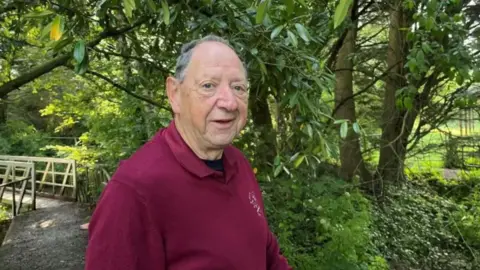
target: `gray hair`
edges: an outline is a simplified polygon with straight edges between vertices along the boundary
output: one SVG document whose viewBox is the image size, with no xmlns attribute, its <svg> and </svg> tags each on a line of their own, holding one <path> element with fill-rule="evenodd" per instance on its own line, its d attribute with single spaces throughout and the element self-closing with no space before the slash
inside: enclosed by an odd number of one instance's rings
<svg viewBox="0 0 480 270">
<path fill-rule="evenodd" d="M 194 40 L 183 45 L 179 56 L 177 59 L 175 70 L 175 78 L 181 82 L 185 79 L 186 71 L 189 64 L 190 63 L 194 48 L 202 43 L 212 41 L 221 43 L 226 45 L 236 52 L 232 45 L 226 40 L 216 35 L 211 34 L 202 38 Z M 247 69 L 242 59 L 241 61 L 246 74 Z"/>
</svg>

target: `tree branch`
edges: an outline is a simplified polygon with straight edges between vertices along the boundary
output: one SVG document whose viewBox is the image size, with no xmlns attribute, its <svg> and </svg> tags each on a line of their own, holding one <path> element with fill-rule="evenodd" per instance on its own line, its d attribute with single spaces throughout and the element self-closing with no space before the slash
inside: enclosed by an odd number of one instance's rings
<svg viewBox="0 0 480 270">
<path fill-rule="evenodd" d="M 49 72 L 58 67 L 65 65 L 72 56 L 71 52 L 57 57 L 41 65 L 34 68 L 29 72 L 21 75 L 15 79 L 8 82 L 0 86 L 0 98 L 4 97 L 9 93 L 18 88 L 28 83 Z M 125 33 L 141 25 L 146 22 L 148 18 L 144 17 L 133 24 L 124 28 L 119 29 L 107 30 L 103 32 L 96 38 L 88 43 L 87 46 L 91 48 L 95 46 L 100 43 L 104 39 L 110 37 L 117 36 Z"/>
<path fill-rule="evenodd" d="M 99 78 L 107 82 L 117 88 L 123 91 L 129 95 L 134 97 L 147 103 L 156 107 L 166 110 L 170 112 L 170 109 L 166 107 L 162 104 L 143 96 L 139 95 L 128 89 L 126 87 L 119 84 L 104 75 L 94 71 L 87 70 L 86 73 Z M 73 66 L 69 65 L 67 67 L 73 70 Z"/>
<path fill-rule="evenodd" d="M 115 56 L 120 57 L 127 59 L 131 59 L 136 60 L 140 62 L 146 63 L 161 71 L 167 75 L 171 72 L 170 71 L 162 66 L 148 59 L 146 59 L 142 57 L 135 56 L 127 54 L 113 52 L 107 51 L 102 50 L 97 48 L 93 48 L 93 50 L 103 54 Z"/>
<path fill-rule="evenodd" d="M 354 94 L 341 100 L 337 106 L 333 110 L 331 115 L 334 116 L 338 109 L 342 106 L 350 99 L 354 98 L 359 95 L 363 94 L 365 92 L 371 87 L 379 80 L 381 79 L 389 73 L 391 69 L 392 69 L 402 62 L 400 61 L 390 67 L 383 73 L 379 76 L 373 79 L 371 83 L 370 83 L 365 87 L 361 90 Z"/>
</svg>

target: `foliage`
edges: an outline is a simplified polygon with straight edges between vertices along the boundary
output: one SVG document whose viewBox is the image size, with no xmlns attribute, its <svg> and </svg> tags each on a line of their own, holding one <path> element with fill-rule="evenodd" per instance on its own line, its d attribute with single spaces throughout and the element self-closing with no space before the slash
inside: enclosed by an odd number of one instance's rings
<svg viewBox="0 0 480 270">
<path fill-rule="evenodd" d="M 459 149 L 458 148 L 459 144 L 457 140 L 451 137 L 447 140 L 446 145 L 446 152 L 444 158 L 444 167 L 447 168 L 460 168 L 464 167 L 461 165 L 463 165 L 458 153 Z"/>
<path fill-rule="evenodd" d="M 319 175 L 314 182 L 307 170 L 298 170 L 293 178 L 280 177 L 270 181 L 271 175 L 265 173 L 258 176 L 264 192 L 264 197 L 268 218 L 273 230 L 278 237 L 283 252 L 296 269 L 388 269 L 382 257 L 374 253 L 374 248 L 370 243 L 370 234 L 369 227 L 371 223 L 370 204 L 357 188 L 353 188 L 344 181 L 324 175 Z"/>
<path fill-rule="evenodd" d="M 2 205 L 0 205 L 0 224 L 3 220 L 4 221 L 10 218 L 9 214 L 6 208 Z M 2 240 L 1 237 L 0 240 Z"/>
<path fill-rule="evenodd" d="M 49 143 L 48 135 L 38 131 L 31 125 L 22 121 L 8 121 L 5 126 L 0 126 L 0 154 L 17 155 L 27 155 L 34 156 L 39 155 L 44 156 L 48 156 L 52 154 L 51 152 L 42 150 L 42 148 Z"/>
<path fill-rule="evenodd" d="M 401 188 L 392 190 L 384 205 L 380 207 L 375 207 L 373 223 L 375 228 L 374 241 L 375 245 L 390 263 L 393 269 L 476 269 L 480 264 L 474 259 L 479 256 L 479 251 L 474 249 L 471 241 L 479 241 L 465 233 L 470 232 L 475 228 L 469 227 L 472 223 L 464 219 L 459 218 L 464 212 L 464 206 L 446 196 L 442 196 L 435 192 L 423 181 L 414 181 Z"/>
<path fill-rule="evenodd" d="M 81 177 L 87 168 L 106 167 L 111 174 L 121 159 L 127 158 L 172 119 L 164 91 L 165 78 L 173 73 L 180 44 L 210 33 L 218 34 L 228 39 L 244 60 L 250 80 L 250 120 L 241 137 L 234 142 L 251 160 L 263 189 L 268 218 L 286 256 L 296 269 L 474 269 L 473 256 L 478 257 L 480 228 L 478 176 L 461 174 L 459 179 L 443 179 L 440 159 L 435 166 L 427 159 L 445 154 L 439 141 L 434 147 L 423 147 L 419 141 L 466 109 L 476 109 L 477 91 L 472 87 L 478 80 L 478 5 L 459 1 L 354 1 L 350 0 L 322 1 L 301 0 L 221 1 L 110 0 L 96 1 L 70 0 L 20 2 L 12 0 L 0 6 L 0 153 L 67 157 L 77 160 Z M 375 171 L 386 123 L 382 117 L 391 110 L 407 114 L 396 119 L 393 139 L 408 141 L 407 157 L 425 151 L 423 156 L 406 175 L 416 183 L 386 188 L 385 204 L 381 205 L 357 188 L 356 179 L 338 180 L 336 165 L 340 164 L 338 149 L 351 129 L 360 137 L 362 154 L 370 157 L 368 167 Z M 358 120 L 334 119 L 336 99 L 332 91 L 338 71 L 334 67 L 347 32 L 356 25 L 355 50 L 348 57 L 354 62 L 349 79 L 355 96 L 343 97 L 353 100 L 354 106 L 348 108 Z M 394 76 L 389 76 L 388 57 L 390 44 L 405 50 L 399 62 L 404 64 Z M 404 36 L 395 43 L 388 31 L 396 11 L 403 12 L 405 28 L 393 29 Z M 448 143 L 444 161 L 448 165 L 456 165 L 455 146 Z M 46 136 L 63 136 L 76 138 L 77 144 L 57 143 Z M 393 88 L 393 97 L 385 96 L 387 86 L 403 80 Z M 397 107 L 383 105 L 383 99 L 395 101 Z M 7 104 L 7 121 L 3 123 L 3 104 Z M 91 185 L 91 194 L 97 194 L 99 186 Z M 412 115 L 410 128 L 405 119 Z M 406 162 L 403 156 L 397 164 Z"/>
</svg>

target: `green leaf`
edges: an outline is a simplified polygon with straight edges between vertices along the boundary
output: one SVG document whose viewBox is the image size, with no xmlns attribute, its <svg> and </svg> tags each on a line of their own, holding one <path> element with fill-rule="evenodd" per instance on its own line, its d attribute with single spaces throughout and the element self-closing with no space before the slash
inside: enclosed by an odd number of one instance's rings
<svg viewBox="0 0 480 270">
<path fill-rule="evenodd" d="M 459 86 L 463 85 L 464 79 L 464 78 L 459 72 L 456 77 L 456 81 Z"/>
<path fill-rule="evenodd" d="M 53 50 L 56 52 L 60 51 L 62 49 L 73 41 L 73 38 L 71 37 L 67 37 L 69 38 L 65 38 L 55 43 Z"/>
<path fill-rule="evenodd" d="M 286 62 L 284 57 L 282 56 L 279 57 L 277 57 L 276 61 L 277 69 L 278 67 L 279 71 L 281 71 L 285 68 Z"/>
<path fill-rule="evenodd" d="M 270 39 L 271 37 L 272 41 L 274 38 L 278 36 L 284 27 L 284 25 L 280 25 L 278 26 L 272 31 Z"/>
<path fill-rule="evenodd" d="M 480 82 L 480 70 L 478 69 L 474 71 L 473 74 L 473 80 L 476 82 Z"/>
<path fill-rule="evenodd" d="M 402 98 L 397 98 L 396 101 L 396 108 L 400 110 L 404 109 Z"/>
<path fill-rule="evenodd" d="M 408 10 L 412 10 L 415 6 L 415 4 L 413 0 L 407 0 L 406 5 Z"/>
<path fill-rule="evenodd" d="M 296 159 L 294 163 L 294 168 L 298 168 L 301 164 L 305 158 L 305 155 L 299 155 Z"/>
<path fill-rule="evenodd" d="M 358 123 L 356 122 L 354 123 L 353 123 L 352 127 L 355 133 L 360 134 L 360 128 Z"/>
<path fill-rule="evenodd" d="M 162 0 L 161 2 L 163 13 L 163 19 L 165 24 L 168 25 L 169 25 L 170 21 L 170 13 L 168 5 L 169 4 L 165 1 L 167 0 Z"/>
<path fill-rule="evenodd" d="M 297 47 L 298 45 L 298 41 L 294 33 L 289 30 L 287 30 L 288 38 L 289 36 L 290 41 L 294 47 Z"/>
<path fill-rule="evenodd" d="M 411 110 L 413 107 L 413 101 L 411 97 L 407 96 L 405 98 L 404 96 L 403 103 L 404 107 L 408 110 Z"/>
<path fill-rule="evenodd" d="M 129 18 L 133 17 L 132 16 L 133 10 L 135 10 L 136 7 L 135 0 L 123 0 L 124 7 L 126 16 Z"/>
<path fill-rule="evenodd" d="M 434 26 L 435 22 L 435 19 L 432 17 L 428 17 L 425 22 L 425 29 L 428 30 L 432 30 Z"/>
<path fill-rule="evenodd" d="M 151 11 L 155 12 L 157 11 L 157 7 L 155 3 L 154 4 L 153 0 L 147 0 L 147 4 Z"/>
<path fill-rule="evenodd" d="M 86 50 L 85 49 L 85 43 L 83 40 L 79 40 L 75 45 L 74 50 L 73 58 L 78 62 L 76 63 L 81 63 L 84 59 Z"/>
<path fill-rule="evenodd" d="M 348 122 L 346 121 L 342 123 L 340 129 L 340 135 L 342 139 L 346 138 L 348 131 Z"/>
<path fill-rule="evenodd" d="M 435 0 L 430 0 L 427 5 L 427 11 L 429 15 L 434 15 L 435 12 L 437 7 L 437 1 Z"/>
<path fill-rule="evenodd" d="M 309 42 L 309 37 L 308 39 L 309 34 L 307 30 L 302 24 L 296 23 L 295 26 L 299 35 L 305 42 Z"/>
<path fill-rule="evenodd" d="M 256 13 L 257 11 L 256 18 L 256 22 L 257 24 L 261 24 L 263 21 L 265 17 L 269 0 L 262 0 L 258 7 Z"/>
<path fill-rule="evenodd" d="M 422 43 L 422 49 L 427 53 L 433 53 L 433 51 L 429 44 L 427 42 L 423 42 L 425 43 Z"/>
<path fill-rule="evenodd" d="M 298 0 L 299 3 L 303 5 L 303 6 L 307 8 L 307 5 L 305 1 L 303 0 Z"/>
<path fill-rule="evenodd" d="M 420 66 L 424 66 L 425 62 L 425 58 L 424 54 L 422 50 L 418 50 L 416 57 L 417 64 Z"/>
<path fill-rule="evenodd" d="M 257 60 L 259 64 L 261 70 L 264 75 L 267 75 L 267 70 L 264 62 L 258 57 L 256 57 Z"/>
<path fill-rule="evenodd" d="M 346 17 L 351 4 L 352 4 L 353 0 L 340 0 L 340 1 L 336 8 L 334 16 L 334 28 L 336 28 L 343 22 Z"/>
<path fill-rule="evenodd" d="M 47 16 L 54 14 L 54 12 L 49 10 L 45 10 L 41 11 L 34 11 L 29 13 L 25 15 L 24 16 L 24 17 L 29 18 L 39 18 Z"/>
<path fill-rule="evenodd" d="M 280 156 L 277 155 L 274 160 L 274 165 L 276 166 L 280 165 L 281 160 Z"/>
<path fill-rule="evenodd" d="M 88 54 L 85 54 L 85 56 L 82 62 L 77 63 L 75 66 L 75 72 L 80 75 L 83 75 L 87 71 L 89 64 Z"/>
<path fill-rule="evenodd" d="M 274 172 L 274 177 L 277 177 L 280 173 L 282 171 L 283 167 L 284 166 L 280 165 L 278 166 L 277 166 Z"/>
<path fill-rule="evenodd" d="M 414 73 L 416 70 L 417 65 L 416 60 L 416 58 L 413 58 L 409 60 L 408 63 L 409 71 L 412 73 Z"/>
<path fill-rule="evenodd" d="M 311 125 L 307 123 L 306 125 L 307 127 L 307 132 L 310 138 L 314 137 L 313 136 L 313 130 Z"/>
<path fill-rule="evenodd" d="M 42 30 L 40 37 L 41 40 L 45 39 L 50 33 L 53 22 L 51 22 L 45 26 Z"/>
<path fill-rule="evenodd" d="M 294 9 L 294 0 L 285 0 L 286 10 L 287 8 L 287 14 L 289 15 L 293 13 Z"/>
</svg>

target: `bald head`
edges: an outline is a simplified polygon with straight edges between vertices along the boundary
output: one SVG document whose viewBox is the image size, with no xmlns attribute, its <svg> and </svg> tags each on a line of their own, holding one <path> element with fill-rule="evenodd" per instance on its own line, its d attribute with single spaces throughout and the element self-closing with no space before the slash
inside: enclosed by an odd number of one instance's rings
<svg viewBox="0 0 480 270">
<path fill-rule="evenodd" d="M 247 76 L 247 72 L 246 67 L 242 60 L 238 56 L 235 50 L 230 44 L 229 42 L 222 38 L 215 35 L 209 35 L 200 39 L 194 40 L 190 42 L 183 45 L 179 56 L 177 60 L 175 71 L 175 77 L 178 81 L 182 82 L 185 78 L 187 70 L 195 50 L 196 51 L 197 47 L 205 43 L 214 44 L 212 47 L 217 47 L 217 48 L 221 47 L 225 49 L 224 47 L 228 48 L 236 55 L 238 59 L 241 63 L 245 73 L 245 76 Z M 218 46 L 222 44 L 223 46 Z"/>
</svg>

